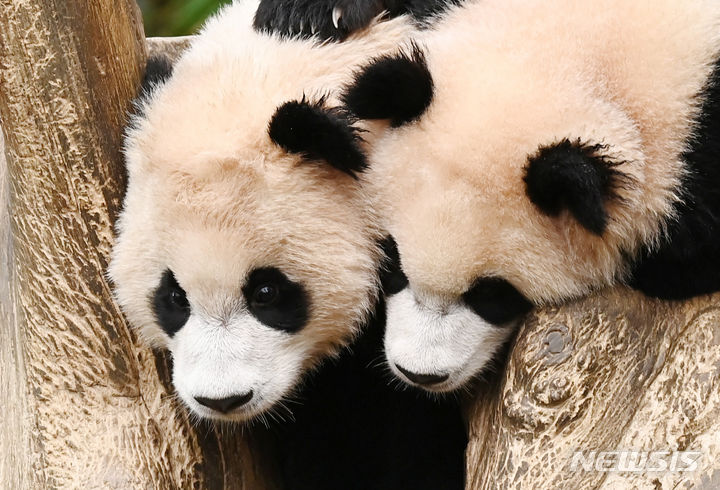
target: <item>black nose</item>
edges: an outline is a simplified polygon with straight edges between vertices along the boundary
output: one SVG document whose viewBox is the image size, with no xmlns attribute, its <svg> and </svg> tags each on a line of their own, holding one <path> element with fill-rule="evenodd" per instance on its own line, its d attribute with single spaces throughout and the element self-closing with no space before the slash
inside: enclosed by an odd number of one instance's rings
<svg viewBox="0 0 720 490">
<path fill-rule="evenodd" d="M 253 396 L 253 392 L 251 391 L 247 393 L 220 399 L 215 399 L 203 397 L 195 397 L 195 400 L 202 405 L 222 413 L 227 413 L 242 406 L 251 400 Z"/>
<path fill-rule="evenodd" d="M 437 375 L 433 374 L 420 374 L 409 371 L 405 369 L 399 365 L 395 364 L 396 368 L 411 381 L 417 384 L 422 385 L 433 385 L 438 384 L 445 381 L 449 378 L 449 374 L 441 374 Z"/>
</svg>

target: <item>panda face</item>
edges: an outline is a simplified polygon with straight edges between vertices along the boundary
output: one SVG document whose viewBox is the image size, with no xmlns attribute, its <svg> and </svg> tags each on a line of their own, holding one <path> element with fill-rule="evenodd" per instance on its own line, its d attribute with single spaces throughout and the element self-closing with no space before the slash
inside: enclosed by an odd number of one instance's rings
<svg viewBox="0 0 720 490">
<path fill-rule="evenodd" d="M 284 395 L 283 386 L 297 383 L 296 374 L 302 370 L 301 356 L 288 355 L 293 351 L 292 336 L 306 325 L 310 314 L 309 298 L 302 285 L 289 279 L 280 269 L 269 267 L 256 268 L 248 274 L 241 289 L 242 295 L 237 294 L 237 288 L 220 288 L 213 294 L 225 296 L 222 302 L 197 294 L 191 303 L 187 292 L 178 282 L 170 268 L 164 271 L 152 298 L 153 308 L 158 325 L 169 338 L 168 342 L 175 363 L 174 382 L 180 396 L 196 412 L 208 418 L 225 417 L 246 418 L 269 409 Z M 273 384 L 263 382 L 262 369 L 271 369 L 277 376 Z M 252 348 L 252 355 L 243 354 Z M 277 348 L 286 344 L 288 350 Z"/>
<path fill-rule="evenodd" d="M 170 338 L 168 343 L 175 364 L 173 379 L 180 396 L 194 411 L 208 418 L 224 417 L 245 419 L 269 409 L 285 394 L 283 387 L 297 382 L 296 375 L 302 369 L 302 357 L 288 355 L 292 350 L 292 335 L 305 326 L 309 316 L 309 301 L 301 284 L 292 281 L 278 269 L 265 267 L 253 270 L 245 280 L 240 297 L 235 290 L 228 290 L 221 305 L 198 298 L 198 303 L 193 307 L 186 292 L 169 269 L 163 273 L 160 283 L 153 296 L 154 311 L 159 326 Z M 264 382 L 263 369 L 270 369 L 277 375 L 272 384 Z M 251 355 L 245 354 L 250 346 L 253 350 Z M 288 350 L 277 348 L 282 345 L 287 345 Z"/>
<path fill-rule="evenodd" d="M 297 383 L 297 375 L 303 370 L 303 361 L 307 355 L 297 344 L 297 335 L 309 320 L 311 307 L 309 297 L 301 283 L 290 280 L 280 269 L 273 267 L 260 267 L 248 272 L 241 287 L 214 287 L 213 295 L 206 297 L 197 286 L 193 297 L 179 284 L 171 270 L 167 269 L 162 274 L 159 285 L 153 294 L 153 308 L 158 325 L 168 337 L 168 346 L 173 355 L 174 366 L 173 380 L 179 395 L 196 413 L 208 418 L 246 419 L 269 409 L 287 394 L 287 387 Z M 203 279 L 189 277 L 190 285 Z M 274 374 L 268 382 L 267 372 Z"/>
<path fill-rule="evenodd" d="M 396 375 L 405 381 L 419 386 L 427 390 L 439 392 L 452 391 L 468 383 L 476 374 L 480 372 L 507 339 L 519 319 L 532 308 L 532 304 L 515 288 L 507 281 L 498 277 L 479 277 L 462 295 L 440 294 L 413 288 L 403 271 L 400 258 L 395 242 L 391 240 L 386 252 L 387 260 L 383 277 L 383 289 L 387 299 L 387 321 L 389 327 L 386 331 L 385 346 L 389 366 Z"/>
<path fill-rule="evenodd" d="M 357 331 L 372 308 L 377 289 L 375 271 L 378 254 L 374 236 L 365 223 L 368 218 L 361 209 L 357 182 L 337 170 L 289 165 L 275 175 L 247 170 L 204 181 L 203 185 L 189 190 L 186 176 L 148 174 L 142 185 L 129 187 L 110 273 L 116 285 L 116 294 L 129 319 L 155 346 L 168 349 L 173 359 L 173 383 L 181 400 L 200 417 L 243 422 L 280 405 L 297 387 L 305 373 L 346 344 Z M 296 173 L 303 175 L 305 184 L 293 190 Z M 208 201 L 221 207 L 204 207 Z"/>
</svg>

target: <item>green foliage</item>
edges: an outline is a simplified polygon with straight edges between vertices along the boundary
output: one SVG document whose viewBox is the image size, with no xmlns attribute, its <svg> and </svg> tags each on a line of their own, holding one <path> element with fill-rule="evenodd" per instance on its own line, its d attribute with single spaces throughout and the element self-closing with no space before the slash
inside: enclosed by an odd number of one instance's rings
<svg viewBox="0 0 720 490">
<path fill-rule="evenodd" d="M 137 0 L 142 11 L 146 36 L 171 36 L 186 35 L 195 33 L 205 19 L 222 5 L 231 0 Z"/>
</svg>

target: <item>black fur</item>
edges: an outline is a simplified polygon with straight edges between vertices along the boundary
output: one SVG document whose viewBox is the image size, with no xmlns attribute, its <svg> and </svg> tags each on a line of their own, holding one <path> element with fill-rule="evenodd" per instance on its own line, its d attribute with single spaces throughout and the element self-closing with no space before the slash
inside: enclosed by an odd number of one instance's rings
<svg viewBox="0 0 720 490">
<path fill-rule="evenodd" d="M 530 311 L 534 305 L 506 280 L 495 277 L 488 277 L 478 279 L 467 292 L 463 293 L 463 301 L 477 314 L 485 320 L 495 325 L 502 325 L 516 319 Z"/>
<path fill-rule="evenodd" d="M 332 166 L 354 177 L 365 169 L 367 165 L 365 156 L 359 146 L 359 137 L 351 122 L 341 111 L 323 108 L 323 100 L 311 104 L 304 99 L 300 101 L 290 101 L 280 106 L 275 113 L 269 125 L 268 132 L 271 140 L 289 152 L 299 154 L 310 160 L 324 160 Z"/>
<path fill-rule="evenodd" d="M 524 180 L 528 197 L 544 214 L 557 217 L 563 209 L 570 211 L 580 224 L 593 233 L 601 236 L 607 226 L 608 216 L 605 204 L 607 200 L 616 197 L 616 188 L 629 182 L 629 177 L 618 170 L 617 165 L 602 154 L 604 147 L 600 145 L 584 145 L 579 140 L 573 142 L 566 138 L 558 143 L 540 148 L 538 152 L 529 158 L 525 171 Z"/>
<path fill-rule="evenodd" d="M 172 75 L 173 66 L 169 58 L 163 55 L 153 55 L 147 59 L 145 70 L 141 84 L 140 91 L 140 96 L 143 97 L 147 96 L 156 85 L 166 82 Z"/>
<path fill-rule="evenodd" d="M 184 290 L 178 283 L 172 271 L 168 269 L 163 273 L 158 288 L 154 291 L 151 298 L 152 308 L 158 323 L 165 332 L 171 337 L 184 326 L 190 316 L 191 309 Z"/>
<path fill-rule="evenodd" d="M 309 38 L 315 35 L 322 40 L 341 40 L 351 33 L 368 25 L 373 18 L 384 10 L 382 0 L 264 0 L 260 3 L 254 19 L 254 26 L 256 30 L 263 32 L 276 33 L 303 38 Z M 344 10 L 336 29 L 332 20 L 332 11 L 336 5 Z"/>
<path fill-rule="evenodd" d="M 380 269 L 380 275 L 383 293 L 387 297 L 398 293 L 407 287 L 409 283 L 408 278 L 402 270 L 399 253 L 395 240 L 391 236 L 387 236 L 380 244 L 385 256 Z"/>
<path fill-rule="evenodd" d="M 366 28 L 374 18 L 384 12 L 386 18 L 393 18 L 408 13 L 417 21 L 424 22 L 434 16 L 443 12 L 448 6 L 460 3 L 460 0 L 261 0 L 253 22 L 255 29 L 262 32 L 275 33 L 306 39 L 315 35 L 321 40 L 341 40 L 356 31 Z M 336 29 L 332 20 L 332 11 L 337 5 L 343 12 Z"/>
<path fill-rule="evenodd" d="M 271 267 L 254 269 L 250 274 L 242 290 L 250 312 L 262 323 L 272 328 L 290 333 L 297 332 L 307 323 L 310 309 L 310 300 L 302 285 L 292 281 L 279 269 Z"/>
<path fill-rule="evenodd" d="M 666 299 L 683 299 L 720 290 L 720 62 L 718 62 L 704 96 L 705 101 L 697 129 L 689 150 L 684 156 L 689 174 L 684 182 L 682 191 L 684 202 L 676 207 L 677 219 L 669 223 L 667 236 L 656 251 L 645 249 L 635 265 L 630 285 L 648 295 Z"/>
<path fill-rule="evenodd" d="M 350 86 L 343 95 L 343 103 L 360 119 L 389 119 L 392 126 L 397 127 L 417 119 L 428 109 L 433 97 L 433 80 L 426 63 L 424 55 L 420 49 L 414 45 L 411 52 L 377 58 L 359 72 Z"/>
<path fill-rule="evenodd" d="M 464 452 L 468 440 L 459 402 L 455 398 L 435 399 L 420 391 L 400 386 L 393 381 L 387 367 L 383 364 L 384 306 L 380 305 L 380 312 L 363 335 L 337 360 L 327 361 L 305 385 L 297 404 L 290 404 L 295 421 L 273 429 L 278 460 L 287 488 L 295 490 L 396 490 L 403 489 L 424 490 L 460 490 L 464 488 Z"/>
</svg>

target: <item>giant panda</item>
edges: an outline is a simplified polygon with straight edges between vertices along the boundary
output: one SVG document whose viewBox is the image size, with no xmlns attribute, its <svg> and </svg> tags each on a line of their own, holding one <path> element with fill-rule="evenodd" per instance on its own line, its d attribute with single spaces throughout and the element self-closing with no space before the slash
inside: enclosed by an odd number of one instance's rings
<svg viewBox="0 0 720 490">
<path fill-rule="evenodd" d="M 386 355 L 391 369 L 401 380 L 432 392 L 448 392 L 464 386 L 483 371 L 523 315 L 538 305 L 558 304 L 621 281 L 653 297 L 679 299 L 720 290 L 720 3 L 715 0 L 592 0 L 483 0 L 450 10 L 434 27 L 397 54 L 378 57 L 357 74 L 343 96 L 347 106 L 358 118 L 387 121 L 391 129 L 374 144 L 365 183 L 388 233 L 396 241 L 396 269 L 387 301 Z"/>
<path fill-rule="evenodd" d="M 246 1 L 233 3 L 209 21 L 175 65 L 161 58 L 149 60 L 144 90 L 124 142 L 128 184 L 109 271 L 120 306 L 144 340 L 171 353 L 173 384 L 181 401 L 196 418 L 258 426 L 256 421 L 278 420 L 266 425 L 287 489 L 398 488 L 407 483 L 416 488 L 462 488 L 464 475 L 465 428 L 457 402 L 439 403 L 417 393 L 397 391 L 382 366 L 373 366 L 381 359 L 383 308 L 376 314 L 381 254 L 377 219 L 358 177 L 366 164 L 363 146 L 373 140 L 370 125 L 361 132 L 338 106 L 337 91 L 364 60 L 393 50 L 415 32 L 405 17 L 381 22 L 340 44 L 255 31 L 252 24 L 257 2 Z"/>
</svg>

